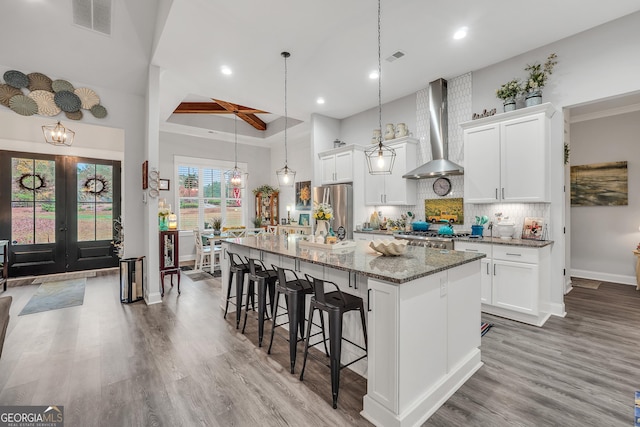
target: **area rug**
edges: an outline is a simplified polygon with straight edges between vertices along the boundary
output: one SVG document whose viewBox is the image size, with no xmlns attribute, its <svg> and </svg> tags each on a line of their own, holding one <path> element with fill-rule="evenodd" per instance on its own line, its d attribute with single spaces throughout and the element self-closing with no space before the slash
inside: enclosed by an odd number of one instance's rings
<svg viewBox="0 0 640 427">
<path fill-rule="evenodd" d="M 73 272 L 54 274 L 36 277 L 31 284 L 38 284 L 52 282 L 58 282 L 82 278 L 93 277 L 97 276 L 95 271 L 80 271 L 76 272 Z"/>
<path fill-rule="evenodd" d="M 494 325 L 490 323 L 483 322 L 482 324 L 481 322 L 481 337 L 483 337 L 489 330 L 489 329 L 493 327 Z"/>
<path fill-rule="evenodd" d="M 221 271 L 215 271 L 212 275 L 210 272 L 206 271 L 201 271 L 196 270 L 194 271 L 184 271 L 183 273 L 189 277 L 192 281 L 198 281 L 210 279 L 221 276 Z"/>
<path fill-rule="evenodd" d="M 24 315 L 82 305 L 84 300 L 86 278 L 78 278 L 76 279 L 43 283 L 38 289 L 20 313 L 19 315 Z"/>
<path fill-rule="evenodd" d="M 572 277 L 571 280 L 571 285 L 574 286 L 591 289 L 598 289 L 602 282 L 598 280 L 594 280 L 583 278 Z"/>
</svg>

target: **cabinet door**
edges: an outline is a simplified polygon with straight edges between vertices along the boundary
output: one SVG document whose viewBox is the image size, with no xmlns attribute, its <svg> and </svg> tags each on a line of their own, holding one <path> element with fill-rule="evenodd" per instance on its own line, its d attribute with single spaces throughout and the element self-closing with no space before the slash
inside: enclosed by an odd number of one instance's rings
<svg viewBox="0 0 640 427">
<path fill-rule="evenodd" d="M 533 315 L 538 315 L 538 282 L 539 270 L 538 265 L 497 260 L 493 259 L 493 289 L 494 293 L 493 298 L 493 305 L 507 309 Z"/>
<path fill-rule="evenodd" d="M 365 205 L 380 205 L 384 204 L 385 182 L 385 175 L 372 175 L 365 171 Z"/>
<path fill-rule="evenodd" d="M 403 178 L 402 176 L 409 170 L 414 169 L 408 166 L 408 152 L 406 143 L 393 147 L 396 153 L 396 157 L 393 169 L 390 175 L 385 176 L 385 192 L 384 203 L 388 205 L 412 205 L 416 203 L 416 181 Z M 415 155 L 412 157 L 415 159 Z"/>
<path fill-rule="evenodd" d="M 349 182 L 353 181 L 353 152 L 349 151 L 347 152 L 337 153 L 335 156 L 335 182 Z"/>
<path fill-rule="evenodd" d="M 493 304 L 492 298 L 493 294 L 492 287 L 492 270 L 491 272 L 492 265 L 491 260 L 484 257 L 481 261 L 481 303 L 486 304 Z"/>
<path fill-rule="evenodd" d="M 335 173 L 336 165 L 335 167 L 336 159 L 335 155 L 330 155 L 320 159 L 322 171 L 322 183 L 324 184 L 331 183 L 335 182 Z"/>
<path fill-rule="evenodd" d="M 501 167 L 502 199 L 506 202 L 542 202 L 547 201 L 547 163 L 548 154 L 546 128 L 546 119 L 542 113 L 534 116 L 521 118 L 505 122 L 501 126 Z"/>
<path fill-rule="evenodd" d="M 398 302 L 398 287 L 369 279 L 368 284 L 368 338 L 369 342 L 368 361 L 367 395 L 394 413 L 398 412 L 398 371 L 392 367 L 398 367 Z"/>
<path fill-rule="evenodd" d="M 464 137 L 465 168 L 464 173 L 464 197 L 466 203 L 493 203 L 498 201 L 500 182 L 500 133 L 498 124 L 484 126 L 465 130 Z"/>
</svg>

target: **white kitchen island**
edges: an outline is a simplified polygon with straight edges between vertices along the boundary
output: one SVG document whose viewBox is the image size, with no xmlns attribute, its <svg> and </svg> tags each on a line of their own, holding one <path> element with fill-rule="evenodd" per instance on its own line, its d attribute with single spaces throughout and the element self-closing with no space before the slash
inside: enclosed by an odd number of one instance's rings
<svg viewBox="0 0 640 427">
<path fill-rule="evenodd" d="M 267 264 L 278 265 L 337 282 L 342 290 L 362 297 L 368 310 L 368 358 L 349 367 L 367 378 L 367 393 L 363 398 L 362 416 L 377 426 L 415 426 L 424 422 L 472 375 L 482 366 L 480 355 L 480 260 L 485 255 L 409 246 L 405 255 L 397 257 L 384 257 L 377 254 L 362 241 L 355 248 L 334 250 L 310 249 L 299 244 L 299 236 L 278 236 L 265 235 L 223 241 L 222 281 L 225 298 L 229 269 L 226 250 L 261 259 Z M 349 340 L 362 341 L 362 334 L 357 317 L 344 319 L 343 331 Z M 353 360 L 355 354 L 343 348 L 343 364 Z"/>
</svg>

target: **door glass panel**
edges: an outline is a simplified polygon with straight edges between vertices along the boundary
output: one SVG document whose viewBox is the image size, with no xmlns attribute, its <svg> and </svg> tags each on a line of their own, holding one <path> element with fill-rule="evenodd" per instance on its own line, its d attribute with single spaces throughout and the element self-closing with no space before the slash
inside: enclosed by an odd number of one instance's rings
<svg viewBox="0 0 640 427">
<path fill-rule="evenodd" d="M 87 163 L 77 163 L 77 241 L 112 240 L 113 234 L 112 223 L 113 217 L 112 213 L 113 207 L 113 166 Z"/>
<path fill-rule="evenodd" d="M 39 160 L 24 158 L 12 158 L 12 186 L 11 201 L 12 241 L 16 244 L 56 243 L 55 227 L 55 161 L 49 160 Z"/>
</svg>

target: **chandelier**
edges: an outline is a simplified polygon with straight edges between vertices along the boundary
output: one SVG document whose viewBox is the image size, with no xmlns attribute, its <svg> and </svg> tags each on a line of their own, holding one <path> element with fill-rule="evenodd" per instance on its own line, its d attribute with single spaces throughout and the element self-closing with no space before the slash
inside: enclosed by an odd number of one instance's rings
<svg viewBox="0 0 640 427">
<path fill-rule="evenodd" d="M 237 116 L 238 112 L 237 109 L 234 113 L 234 129 L 235 141 L 234 145 L 235 151 L 235 164 L 234 168 L 226 171 L 224 173 L 226 183 L 227 191 L 232 193 L 234 189 L 244 189 L 248 177 L 248 173 L 244 172 L 238 168 L 237 163 L 237 148 L 238 144 L 237 139 Z"/>
<path fill-rule="evenodd" d="M 71 146 L 75 135 L 75 132 L 65 127 L 58 120 L 57 124 L 43 125 L 42 129 L 46 142 L 55 146 Z"/>
</svg>

